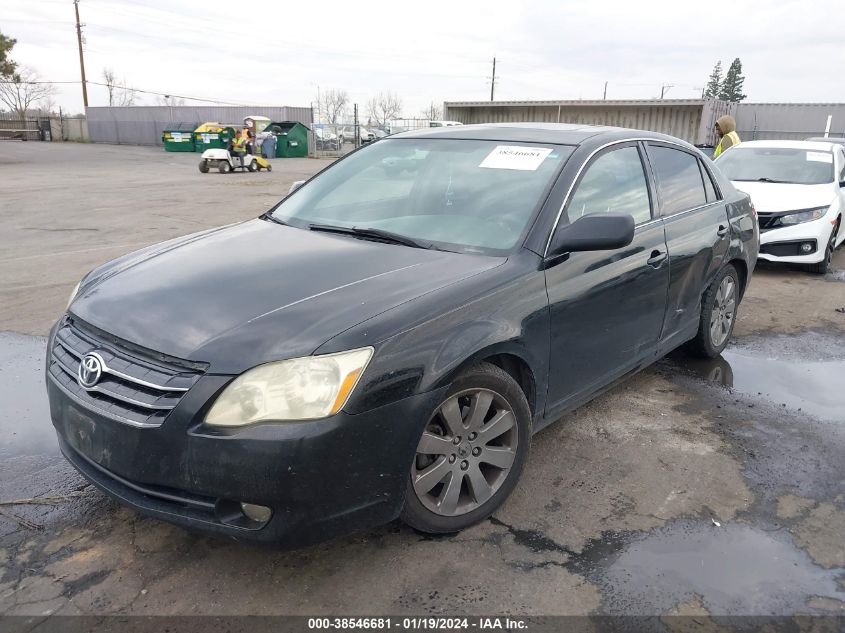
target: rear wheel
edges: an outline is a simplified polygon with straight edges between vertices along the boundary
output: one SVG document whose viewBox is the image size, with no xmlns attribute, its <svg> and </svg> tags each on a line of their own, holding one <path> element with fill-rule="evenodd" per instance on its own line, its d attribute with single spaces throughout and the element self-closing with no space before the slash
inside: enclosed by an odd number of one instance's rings
<svg viewBox="0 0 845 633">
<path fill-rule="evenodd" d="M 830 267 L 840 224 L 840 220 L 834 227 L 824 253 L 824 259 L 820 262 L 807 265 L 808 272 L 815 274 L 823 275 L 827 273 Z"/>
<path fill-rule="evenodd" d="M 202 173 L 208 173 L 209 169 L 207 162 L 205 160 L 201 160 L 199 164 L 199 171 Z"/>
<path fill-rule="evenodd" d="M 251 172 L 255 172 L 258 171 L 258 166 L 257 161 L 253 159 L 254 160 L 251 160 L 248 166 L 248 170 Z"/>
<path fill-rule="evenodd" d="M 514 379 L 501 369 L 488 363 L 482 363 L 468 370 L 455 381 L 444 399 L 433 412 L 419 440 L 407 485 L 402 520 L 414 528 L 427 533 L 451 533 L 456 532 L 488 517 L 502 504 L 516 485 L 528 456 L 531 432 L 531 414 L 525 395 Z"/>
<path fill-rule="evenodd" d="M 739 284 L 737 270 L 730 264 L 724 267 L 711 284 L 703 295 L 698 334 L 687 344 L 687 348 L 693 355 L 709 358 L 715 358 L 723 351 L 730 339 L 736 318 L 736 313 L 739 297 Z"/>
<path fill-rule="evenodd" d="M 223 161 L 218 164 L 218 169 L 220 173 L 224 174 L 228 173 L 232 171 L 232 167 L 227 161 Z"/>
</svg>

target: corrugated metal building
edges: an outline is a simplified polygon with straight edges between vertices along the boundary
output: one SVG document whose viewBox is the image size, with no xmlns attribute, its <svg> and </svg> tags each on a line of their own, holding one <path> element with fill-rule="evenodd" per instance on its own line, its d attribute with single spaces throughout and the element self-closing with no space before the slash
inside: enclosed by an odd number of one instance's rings
<svg viewBox="0 0 845 633">
<path fill-rule="evenodd" d="M 666 100 L 524 101 L 474 102 L 444 102 L 443 119 L 461 122 L 465 124 L 499 122 L 555 122 L 581 124 L 605 125 L 654 131 L 669 134 L 692 143 L 712 143 L 714 139 L 713 127 L 717 118 L 725 114 L 732 114 L 737 105 L 712 99 L 664 99 Z"/>
<path fill-rule="evenodd" d="M 826 128 L 828 116 L 832 116 L 830 131 L 830 136 L 845 136 L 845 103 L 740 103 L 736 110 L 737 130 L 743 140 L 756 140 L 777 139 L 800 140 L 814 136 L 823 136 Z"/>
<path fill-rule="evenodd" d="M 241 124 L 246 116 L 265 116 L 275 121 L 298 121 L 311 128 L 312 118 L 312 111 L 310 107 L 269 107 L 195 106 L 131 106 L 127 107 L 86 107 L 86 116 L 91 140 L 95 142 L 141 145 L 162 145 L 161 136 L 163 130 L 175 123 L 199 123 L 211 121 L 220 123 Z"/>
</svg>

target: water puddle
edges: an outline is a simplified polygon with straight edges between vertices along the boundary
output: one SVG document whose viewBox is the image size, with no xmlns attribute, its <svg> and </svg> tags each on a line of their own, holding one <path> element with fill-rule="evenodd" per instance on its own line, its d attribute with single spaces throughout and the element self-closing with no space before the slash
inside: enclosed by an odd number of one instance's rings
<svg viewBox="0 0 845 633">
<path fill-rule="evenodd" d="M 617 543 L 618 551 L 609 555 L 604 538 L 594 541 L 571 564 L 600 586 L 604 595 L 603 611 L 609 614 L 646 615 L 668 612 L 699 597 L 712 615 L 789 615 L 809 611 L 806 600 L 816 596 L 843 600 L 845 592 L 836 582 L 843 570 L 826 570 L 815 565 L 807 554 L 794 546 L 788 534 L 781 532 L 770 532 L 743 524 L 702 525 L 700 521 L 677 521 L 623 544 Z"/>
<path fill-rule="evenodd" d="M 845 358 L 835 358 L 834 354 L 845 355 L 845 348 L 842 341 L 826 341 L 818 334 L 808 333 L 793 337 L 775 337 L 764 344 L 757 342 L 730 347 L 719 358 L 708 360 L 691 358 L 682 353 L 672 354 L 671 360 L 706 380 L 767 401 L 776 406 L 783 406 L 806 413 L 819 419 L 845 423 L 845 408 L 842 397 L 843 379 L 845 375 Z M 804 360 L 808 354 L 814 360 Z"/>
<path fill-rule="evenodd" d="M 8 332 L 0 332 L 0 459 L 25 455 L 58 455 L 57 439 L 51 423 L 45 387 L 45 370 L 44 365 L 46 338 L 26 336 Z"/>
</svg>

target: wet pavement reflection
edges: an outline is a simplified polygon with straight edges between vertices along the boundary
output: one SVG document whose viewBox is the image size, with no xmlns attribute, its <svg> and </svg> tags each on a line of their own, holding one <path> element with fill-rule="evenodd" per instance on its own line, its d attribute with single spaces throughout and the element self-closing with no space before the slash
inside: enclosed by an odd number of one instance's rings
<svg viewBox="0 0 845 633">
<path fill-rule="evenodd" d="M 845 422 L 845 403 L 842 392 L 845 375 L 845 359 L 815 360 L 810 361 L 792 358 L 787 355 L 781 357 L 771 350 L 751 347 L 732 347 L 715 359 L 700 359 L 688 357 L 682 352 L 673 353 L 669 360 L 706 380 L 767 401 L 776 406 L 785 406 L 793 410 L 799 410 L 822 420 Z M 845 355 L 845 348 L 838 350 Z"/>
<path fill-rule="evenodd" d="M 26 336 L 8 332 L 0 332 L 0 410 L 3 414 L 0 418 L 0 459 L 19 456 L 58 455 L 59 451 L 54 430 L 51 423 L 44 382 L 45 378 L 44 359 L 47 338 Z"/>
<path fill-rule="evenodd" d="M 603 610 L 607 613 L 628 615 L 666 613 L 677 605 L 701 599 L 709 612 L 728 615 L 787 614 L 807 611 L 807 600 L 811 597 L 843 598 L 837 580 L 841 570 L 826 570 L 814 564 L 806 552 L 796 548 L 789 534 L 738 523 L 723 524 L 718 527 L 709 522 L 679 520 L 641 536 L 635 536 L 614 553 L 608 551 L 607 540 L 590 544 L 575 564 L 588 566 L 591 558 L 595 557 L 596 569 L 586 575 L 602 587 L 605 602 Z"/>
</svg>

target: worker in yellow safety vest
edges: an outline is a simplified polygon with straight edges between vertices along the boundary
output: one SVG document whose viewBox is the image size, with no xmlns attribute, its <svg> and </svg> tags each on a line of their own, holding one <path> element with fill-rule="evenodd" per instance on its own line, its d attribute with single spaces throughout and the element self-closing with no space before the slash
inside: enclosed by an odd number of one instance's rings
<svg viewBox="0 0 845 633">
<path fill-rule="evenodd" d="M 719 118 L 715 125 L 715 131 L 719 139 L 713 155 L 714 160 L 726 150 L 742 142 L 736 131 L 736 123 L 734 118 L 728 114 Z"/>
<path fill-rule="evenodd" d="M 244 156 L 246 153 L 246 149 L 247 139 L 246 134 L 241 132 L 240 130 L 236 130 L 234 138 L 232 139 L 230 152 L 239 159 L 241 168 L 244 166 Z"/>
</svg>

